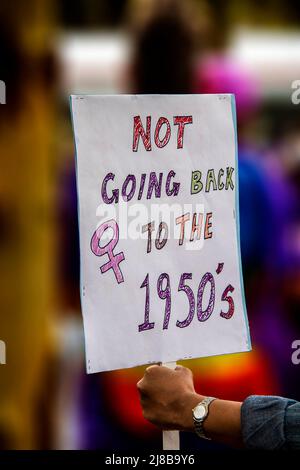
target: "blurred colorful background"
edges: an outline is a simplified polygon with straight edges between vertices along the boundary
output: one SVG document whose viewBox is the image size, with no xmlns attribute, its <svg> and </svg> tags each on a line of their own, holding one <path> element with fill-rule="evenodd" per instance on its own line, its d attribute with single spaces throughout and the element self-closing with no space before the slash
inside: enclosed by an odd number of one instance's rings
<svg viewBox="0 0 300 470">
<path fill-rule="evenodd" d="M 68 97 L 72 93 L 236 93 L 239 134 L 239 165 L 242 256 L 247 304 L 253 347 L 252 353 L 187 361 L 183 363 L 193 370 L 197 389 L 200 393 L 240 401 L 251 394 L 277 394 L 300 400 L 300 366 L 292 363 L 292 343 L 300 337 L 300 106 L 292 102 L 293 82 L 300 78 L 300 10 L 297 3 L 284 0 L 230 0 L 76 0 L 20 0 L 16 2 L 0 2 L 0 79 L 6 83 L 6 104 L 0 105 L 0 224 L 1 282 L 0 339 L 6 343 L 6 364 L 0 364 L 0 449 L 106 449 L 117 450 L 162 449 L 161 432 L 143 420 L 135 384 L 143 374 L 144 367 L 86 376 L 84 365 L 84 340 L 79 295 L 79 261 L 74 152 Z M 197 439 L 191 434 L 181 434 L 182 449 L 221 448 L 215 444 Z"/>
</svg>

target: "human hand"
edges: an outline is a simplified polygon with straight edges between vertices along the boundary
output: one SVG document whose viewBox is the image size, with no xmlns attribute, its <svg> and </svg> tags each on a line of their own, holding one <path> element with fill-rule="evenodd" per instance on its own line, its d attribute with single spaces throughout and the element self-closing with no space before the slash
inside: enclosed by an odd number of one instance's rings
<svg viewBox="0 0 300 470">
<path fill-rule="evenodd" d="M 173 370 L 163 366 L 154 365 L 147 368 L 143 378 L 138 382 L 137 386 L 140 396 L 140 400 L 143 412 L 143 416 L 152 423 L 164 429 L 169 429 L 188 430 L 193 431 L 194 425 L 193 426 L 192 410 L 204 397 L 195 392 L 193 377 L 191 370 L 182 366 L 178 366 Z"/>
</svg>

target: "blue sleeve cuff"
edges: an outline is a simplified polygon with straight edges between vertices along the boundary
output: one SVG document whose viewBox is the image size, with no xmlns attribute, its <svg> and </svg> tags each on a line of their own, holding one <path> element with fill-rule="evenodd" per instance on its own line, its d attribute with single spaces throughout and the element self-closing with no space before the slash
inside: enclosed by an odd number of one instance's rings
<svg viewBox="0 0 300 470">
<path fill-rule="evenodd" d="M 286 415 L 285 430 L 287 446 L 288 449 L 296 450 L 300 450 L 300 402 L 296 402 L 291 400 L 292 404 L 289 405 L 286 410 Z"/>
<path fill-rule="evenodd" d="M 292 400 L 274 396 L 249 396 L 243 403 L 241 410 L 241 422 L 243 442 L 248 449 L 258 449 L 273 450 L 277 449 L 300 448 L 300 430 L 299 426 L 300 420 L 300 403 Z"/>
</svg>

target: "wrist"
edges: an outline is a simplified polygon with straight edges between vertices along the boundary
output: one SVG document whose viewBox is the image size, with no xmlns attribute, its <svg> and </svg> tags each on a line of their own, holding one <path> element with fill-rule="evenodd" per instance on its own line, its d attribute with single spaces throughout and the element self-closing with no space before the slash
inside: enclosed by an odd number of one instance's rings
<svg viewBox="0 0 300 470">
<path fill-rule="evenodd" d="M 180 425 L 181 430 L 185 431 L 194 432 L 194 428 L 193 411 L 192 413 L 193 408 L 202 401 L 205 397 L 196 393 L 191 393 L 183 397 L 182 404 L 181 420 Z"/>
</svg>

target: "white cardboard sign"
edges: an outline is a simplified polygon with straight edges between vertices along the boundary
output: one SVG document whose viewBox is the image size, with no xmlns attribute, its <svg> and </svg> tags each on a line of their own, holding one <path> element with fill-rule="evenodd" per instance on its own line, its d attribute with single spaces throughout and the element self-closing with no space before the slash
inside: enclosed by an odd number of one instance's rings
<svg viewBox="0 0 300 470">
<path fill-rule="evenodd" d="M 141 95 L 91 96 L 78 95 L 70 97 L 76 148 L 81 264 L 81 296 L 85 335 L 87 372 L 92 373 L 152 363 L 246 351 L 251 348 L 243 288 L 239 243 L 238 178 L 235 104 L 233 95 Z"/>
</svg>

